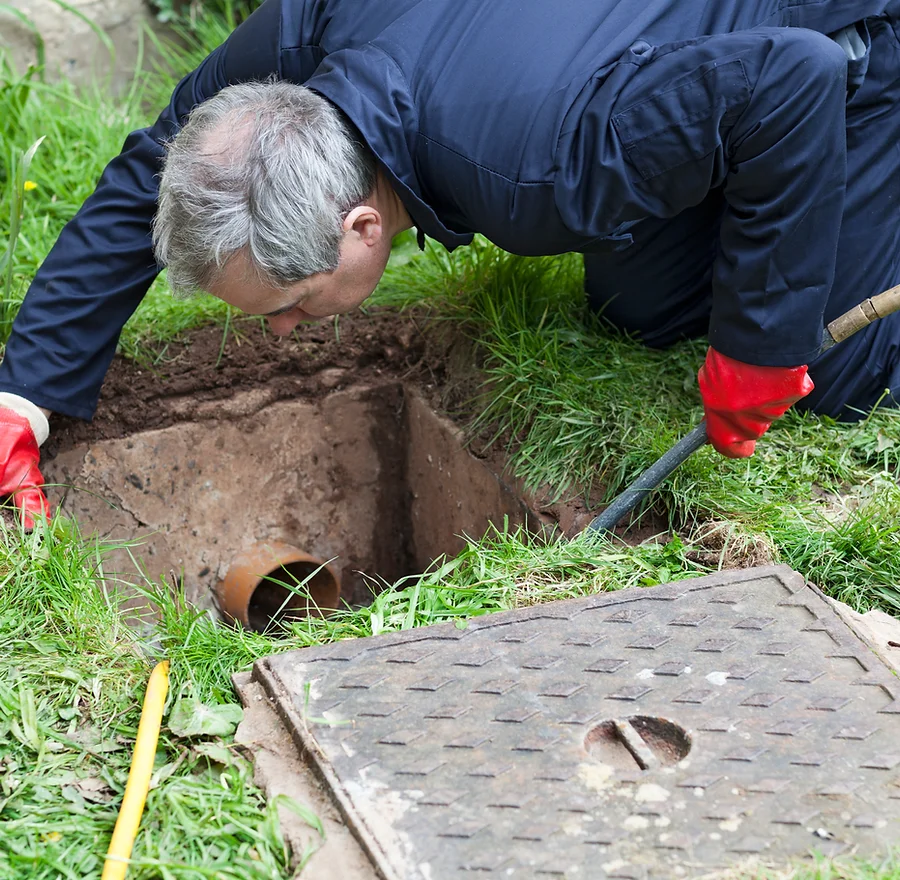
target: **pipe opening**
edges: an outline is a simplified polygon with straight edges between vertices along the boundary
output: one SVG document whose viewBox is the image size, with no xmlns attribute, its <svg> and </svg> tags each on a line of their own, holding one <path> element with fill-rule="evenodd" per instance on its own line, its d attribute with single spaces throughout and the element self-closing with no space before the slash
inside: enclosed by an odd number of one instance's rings
<svg viewBox="0 0 900 880">
<path fill-rule="evenodd" d="M 337 608 L 340 589 L 333 574 L 320 562 L 311 560 L 290 562 L 277 566 L 262 577 L 253 591 L 247 607 L 247 623 L 251 629 L 262 633 L 274 623 L 310 616 L 323 616 Z"/>
</svg>

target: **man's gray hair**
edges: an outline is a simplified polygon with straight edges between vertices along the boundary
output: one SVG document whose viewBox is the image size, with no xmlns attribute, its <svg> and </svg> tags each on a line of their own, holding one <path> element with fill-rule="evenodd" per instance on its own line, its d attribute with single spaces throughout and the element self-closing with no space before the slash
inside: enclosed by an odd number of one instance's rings
<svg viewBox="0 0 900 880">
<path fill-rule="evenodd" d="M 347 212 L 370 196 L 375 186 L 375 158 L 336 107 L 308 88 L 284 81 L 242 83 L 228 87 L 195 108 L 181 131 L 169 145 L 160 183 L 158 209 L 153 225 L 153 240 L 157 262 L 168 267 L 168 280 L 175 294 L 188 294 L 208 287 L 231 256 L 244 250 L 260 281 L 280 289 L 317 273 L 334 271 L 338 265 L 343 220 Z"/>
</svg>

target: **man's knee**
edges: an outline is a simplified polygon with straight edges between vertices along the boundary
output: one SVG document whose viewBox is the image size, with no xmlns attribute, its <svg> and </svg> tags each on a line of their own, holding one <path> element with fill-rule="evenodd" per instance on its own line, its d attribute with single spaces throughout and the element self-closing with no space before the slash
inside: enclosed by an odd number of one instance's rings
<svg viewBox="0 0 900 880">
<path fill-rule="evenodd" d="M 779 31 L 772 44 L 771 57 L 774 62 L 797 74 L 794 78 L 818 87 L 839 86 L 846 86 L 848 63 L 848 57 L 842 48 L 831 38 L 816 31 L 799 28 L 786 28 Z"/>
</svg>

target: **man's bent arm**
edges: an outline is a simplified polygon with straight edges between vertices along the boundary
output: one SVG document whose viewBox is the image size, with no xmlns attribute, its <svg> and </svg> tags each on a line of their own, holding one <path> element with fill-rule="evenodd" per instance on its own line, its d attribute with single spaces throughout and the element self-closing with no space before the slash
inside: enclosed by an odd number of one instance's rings
<svg viewBox="0 0 900 880">
<path fill-rule="evenodd" d="M 762 28 L 696 39 L 632 55 L 635 62 L 620 64 L 599 90 L 587 100 L 578 125 L 563 131 L 566 198 L 556 200 L 570 214 L 569 225 L 596 234 L 604 231 L 590 225 L 611 215 L 625 221 L 645 216 L 672 217 L 721 188 L 725 198 L 719 251 L 714 268 L 710 344 L 724 355 L 747 363 L 774 367 L 807 364 L 817 353 L 822 333 L 822 315 L 831 289 L 842 215 L 846 173 L 845 126 L 847 59 L 842 49 L 823 34 L 797 28 Z"/>
</svg>

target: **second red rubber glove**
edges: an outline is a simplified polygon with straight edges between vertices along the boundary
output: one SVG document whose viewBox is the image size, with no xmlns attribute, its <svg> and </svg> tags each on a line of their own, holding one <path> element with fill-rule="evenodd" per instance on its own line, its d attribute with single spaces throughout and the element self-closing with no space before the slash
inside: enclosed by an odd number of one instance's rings
<svg viewBox="0 0 900 880">
<path fill-rule="evenodd" d="M 698 380 L 705 411 L 709 441 L 718 452 L 730 458 L 748 457 L 753 454 L 756 440 L 793 405 L 812 391 L 815 385 L 807 374 L 807 366 L 785 367 L 756 366 L 734 360 L 709 347 L 705 363 L 698 372 Z"/>
<path fill-rule="evenodd" d="M 40 456 L 39 447 L 29 420 L 11 409 L 0 407 L 0 496 L 11 496 L 14 503 L 21 512 L 25 527 L 30 530 L 34 525 L 34 516 L 39 515 L 49 516 L 49 505 L 41 489 L 43 478 L 38 467 Z"/>
</svg>

